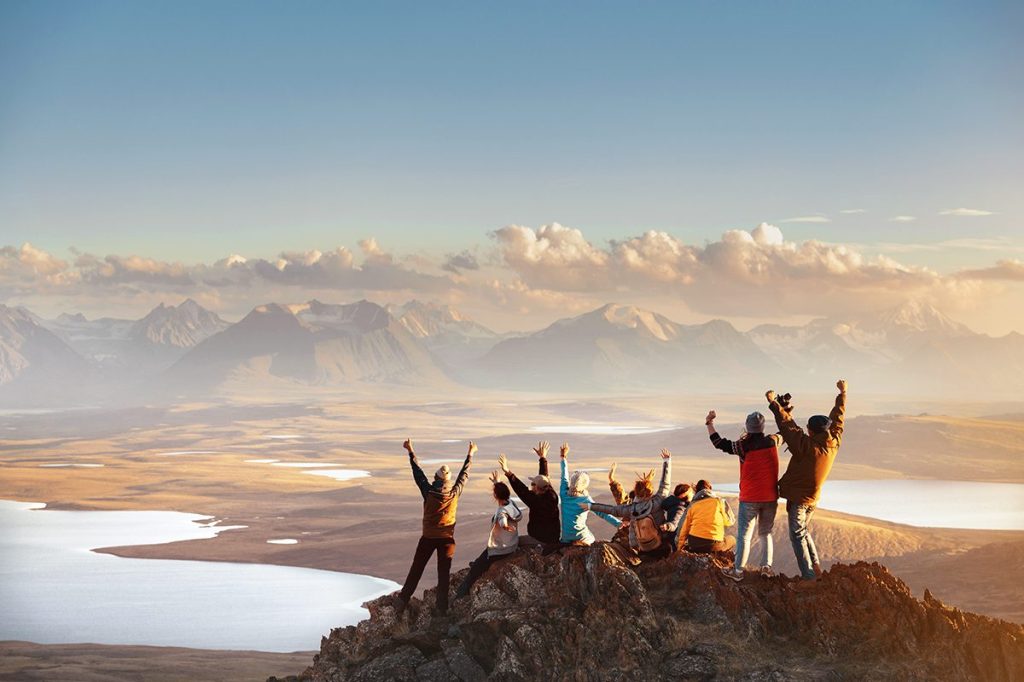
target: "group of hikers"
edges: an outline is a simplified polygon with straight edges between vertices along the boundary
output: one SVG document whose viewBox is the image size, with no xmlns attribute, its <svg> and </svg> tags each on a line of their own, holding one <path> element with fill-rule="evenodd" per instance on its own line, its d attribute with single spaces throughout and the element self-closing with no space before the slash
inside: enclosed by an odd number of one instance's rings
<svg viewBox="0 0 1024 682">
<path fill-rule="evenodd" d="M 671 452 L 663 448 L 660 481 L 655 489 L 653 469 L 639 476 L 628 493 L 615 477 L 616 465 L 612 464 L 607 478 L 615 504 L 596 503 L 589 493 L 590 477 L 584 470 L 569 471 L 569 444 L 560 447 L 560 482 L 556 491 L 548 474 L 548 442 L 541 442 L 534 450 L 538 458 L 538 474 L 527 479 L 528 485 L 510 470 L 505 454 L 498 455 L 499 470 L 491 474 L 492 493 L 497 506 L 492 518 L 486 549 L 470 564 L 470 572 L 456 590 L 455 599 L 462 598 L 493 563 L 513 555 L 520 548 L 533 547 L 547 554 L 569 545 L 591 545 L 596 539 L 586 523 L 591 512 L 617 528 L 609 546 L 625 561 L 633 564 L 666 557 L 676 552 L 707 553 L 734 550 L 733 566 L 722 569 L 726 576 L 737 582 L 743 580 L 755 529 L 762 544 L 756 570 L 766 577 L 774 576 L 772 534 L 779 497 L 786 500 L 789 535 L 802 578 L 813 581 L 823 573 L 809 524 L 842 440 L 847 382 L 839 379 L 836 384 L 839 391 L 830 414 L 811 416 L 804 431 L 793 419 L 790 395 L 765 394 L 779 432 L 765 434 L 765 416 L 755 411 L 746 417 L 744 433 L 734 441 L 722 437 L 715 428 L 716 411 L 709 411 L 705 421 L 712 446 L 739 459 L 740 474 L 738 514 L 714 490 L 708 479 L 671 486 Z M 458 502 L 468 478 L 476 445 L 470 441 L 465 461 L 453 482 L 450 467 L 441 465 L 430 482 L 418 462 L 410 439 L 402 444 L 408 453 L 413 476 L 424 500 L 422 531 L 406 581 L 394 604 L 399 613 L 406 607 L 432 554 L 437 551 L 438 584 L 435 604 L 439 613 L 447 613 L 450 569 L 455 549 L 454 532 Z M 785 473 L 779 478 L 779 446 L 784 443 L 792 454 Z M 518 532 L 524 513 L 512 496 L 513 490 L 529 511 L 525 536 Z M 736 524 L 736 536 L 727 535 L 725 529 Z"/>
</svg>

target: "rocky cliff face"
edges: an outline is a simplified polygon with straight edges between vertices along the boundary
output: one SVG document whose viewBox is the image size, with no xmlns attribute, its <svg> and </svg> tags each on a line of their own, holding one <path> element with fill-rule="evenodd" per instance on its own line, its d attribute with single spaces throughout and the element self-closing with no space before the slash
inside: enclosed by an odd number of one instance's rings
<svg viewBox="0 0 1024 682">
<path fill-rule="evenodd" d="M 801 680 L 811 679 L 1024 680 L 1024 627 L 946 607 L 926 593 L 924 601 L 914 599 L 906 585 L 878 564 L 835 565 L 819 582 L 809 584 L 785 577 L 765 578 L 748 575 L 744 582 L 736 585 L 718 571 L 728 559 L 685 555 L 634 568 L 623 565 L 610 545 L 601 543 L 589 548 L 570 548 L 546 557 L 527 551 L 493 566 L 467 598 L 454 603 L 448 617 L 435 616 L 424 603 L 414 599 L 407 611 L 397 617 L 388 597 L 367 604 L 372 617 L 356 626 L 331 631 L 311 666 L 298 679 L 322 682 L 392 680 L 679 680 L 694 679 Z M 431 589 L 425 604 L 434 603 Z"/>
</svg>

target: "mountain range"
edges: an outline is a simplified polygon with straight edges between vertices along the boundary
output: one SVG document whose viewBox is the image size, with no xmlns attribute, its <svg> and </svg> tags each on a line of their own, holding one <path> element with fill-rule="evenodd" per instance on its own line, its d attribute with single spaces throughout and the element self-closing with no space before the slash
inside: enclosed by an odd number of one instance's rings
<svg viewBox="0 0 1024 682">
<path fill-rule="evenodd" d="M 160 305 L 140 320 L 105 318 L 90 320 L 79 314 L 63 314 L 50 321 L 21 308 L 0 306 L 0 398 L 44 394 L 48 386 L 66 397 L 101 387 L 109 393 L 125 386 L 172 386 L 177 392 L 214 391 L 230 382 L 255 388 L 268 382 L 303 386 L 408 385 L 440 387 L 455 383 L 494 388 L 576 392 L 691 391 L 719 392 L 778 384 L 787 389 L 820 389 L 841 375 L 877 393 L 956 395 L 962 386 L 982 384 L 988 396 L 1014 396 L 1024 374 L 1024 336 L 1014 333 L 999 338 L 976 333 L 919 301 L 856 319 L 817 319 L 801 326 L 761 325 L 743 333 L 723 319 L 684 326 L 652 311 L 611 303 L 579 316 L 564 318 L 534 333 L 499 334 L 448 307 L 414 301 L 386 308 L 366 300 L 348 304 L 307 303 L 259 305 L 233 325 L 190 299 L 176 306 Z"/>
</svg>

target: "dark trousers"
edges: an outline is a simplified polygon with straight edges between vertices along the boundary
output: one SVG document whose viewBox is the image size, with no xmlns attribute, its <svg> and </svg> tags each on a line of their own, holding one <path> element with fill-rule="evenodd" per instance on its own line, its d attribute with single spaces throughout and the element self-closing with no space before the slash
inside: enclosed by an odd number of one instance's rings
<svg viewBox="0 0 1024 682">
<path fill-rule="evenodd" d="M 506 558 L 513 555 L 512 553 L 493 556 L 489 556 L 486 548 L 477 558 L 470 563 L 470 571 L 458 588 L 455 595 L 456 599 L 467 596 L 472 585 L 485 573 L 492 563 Z"/>
<path fill-rule="evenodd" d="M 421 537 L 417 545 L 411 566 L 400 595 L 405 602 L 409 601 L 415 592 L 425 567 L 434 551 L 437 551 L 438 582 L 436 596 L 437 609 L 442 612 L 446 612 L 448 607 L 448 596 L 451 566 L 456 546 L 453 538 L 433 538 Z"/>
<path fill-rule="evenodd" d="M 692 553 L 703 553 L 730 551 L 734 549 L 735 545 L 735 537 L 731 536 L 725 536 L 724 540 L 719 541 L 688 535 L 686 541 L 686 549 Z"/>
</svg>

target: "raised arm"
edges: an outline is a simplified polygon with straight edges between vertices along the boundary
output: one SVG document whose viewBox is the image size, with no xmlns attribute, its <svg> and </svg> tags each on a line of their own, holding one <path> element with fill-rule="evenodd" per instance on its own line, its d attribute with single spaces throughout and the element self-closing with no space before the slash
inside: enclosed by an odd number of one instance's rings
<svg viewBox="0 0 1024 682">
<path fill-rule="evenodd" d="M 617 465 L 614 461 L 609 468 L 608 478 L 611 495 L 616 504 L 623 504 L 627 502 L 628 498 L 622 484 L 615 478 L 615 474 L 617 467 Z"/>
<path fill-rule="evenodd" d="M 656 494 L 663 498 L 668 496 L 671 483 L 671 452 L 667 449 L 663 448 L 661 454 L 663 461 L 663 466 L 661 480 Z"/>
<path fill-rule="evenodd" d="M 782 437 L 792 453 L 803 453 L 810 449 L 810 438 L 795 422 L 789 412 L 782 409 L 776 400 L 774 391 L 768 390 L 766 394 L 770 409 L 775 417 L 776 423 Z"/>
<path fill-rule="evenodd" d="M 734 441 L 721 437 L 717 432 L 714 424 L 714 420 L 717 416 L 716 412 L 713 410 L 708 413 L 706 420 L 706 425 L 709 435 L 710 440 L 714 447 L 728 454 L 738 455 L 737 449 Z"/>
<path fill-rule="evenodd" d="M 568 467 L 567 456 L 569 451 L 569 447 L 567 443 L 563 443 L 560 452 L 560 464 L 561 468 L 560 489 L 560 493 L 562 497 L 568 496 L 569 487 L 568 472 Z"/>
<path fill-rule="evenodd" d="M 847 381 L 840 379 L 837 383 L 837 387 L 839 392 L 836 398 L 834 406 L 830 414 L 831 423 L 830 430 L 832 437 L 838 441 L 841 441 L 844 428 L 844 420 L 846 399 Z"/>
<path fill-rule="evenodd" d="M 477 451 L 477 447 L 473 441 L 470 441 L 468 448 L 467 455 L 454 485 L 452 489 L 456 497 L 461 495 L 468 477 L 473 455 Z"/>
<path fill-rule="evenodd" d="M 516 494 L 529 506 L 534 502 L 535 495 L 514 473 L 509 470 L 506 457 L 503 453 L 499 455 L 498 462 L 501 469 L 508 480 L 511 487 Z"/>
<path fill-rule="evenodd" d="M 534 447 L 534 451 L 538 456 L 538 475 L 548 476 L 549 474 L 547 455 L 549 446 L 547 441 L 541 441 L 536 449 Z"/>
<path fill-rule="evenodd" d="M 419 464 L 415 455 L 411 439 L 407 439 L 402 443 L 408 454 L 414 480 L 423 497 L 426 498 L 430 488 L 429 482 L 425 474 Z"/>
<path fill-rule="evenodd" d="M 592 502 L 588 505 L 590 510 L 597 514 L 609 515 L 622 518 L 631 514 L 632 504 L 622 504 L 610 505 L 596 502 Z"/>
</svg>

